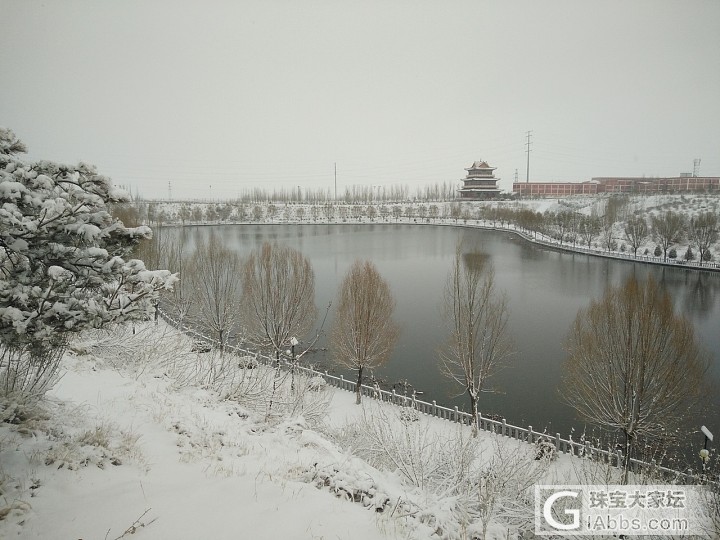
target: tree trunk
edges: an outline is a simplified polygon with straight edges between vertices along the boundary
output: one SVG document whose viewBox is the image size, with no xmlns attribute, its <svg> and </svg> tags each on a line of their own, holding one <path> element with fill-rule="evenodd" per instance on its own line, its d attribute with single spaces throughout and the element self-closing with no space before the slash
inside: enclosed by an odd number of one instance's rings
<svg viewBox="0 0 720 540">
<path fill-rule="evenodd" d="M 472 436 L 477 438 L 478 432 L 478 400 L 468 389 L 468 393 L 470 400 L 470 409 L 472 417 Z"/>
<path fill-rule="evenodd" d="M 633 445 L 633 441 L 634 437 L 629 433 L 625 431 L 625 443 L 623 461 L 623 469 L 621 483 L 626 486 L 628 483 L 631 461 L 631 450 Z"/>
<path fill-rule="evenodd" d="M 356 404 L 361 404 L 362 386 L 362 374 L 363 368 L 361 365 L 358 369 L 358 376 L 356 384 Z"/>
</svg>

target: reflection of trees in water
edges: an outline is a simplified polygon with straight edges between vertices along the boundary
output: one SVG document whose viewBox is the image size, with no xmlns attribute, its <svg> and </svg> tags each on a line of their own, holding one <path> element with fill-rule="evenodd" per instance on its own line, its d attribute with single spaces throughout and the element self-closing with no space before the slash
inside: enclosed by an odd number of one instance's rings
<svg viewBox="0 0 720 540">
<path fill-rule="evenodd" d="M 697 272 L 697 275 L 688 274 L 686 282 L 686 298 L 687 306 L 693 308 L 692 311 L 700 315 L 707 315 L 717 303 L 720 290 L 720 279 L 702 272 Z"/>
<path fill-rule="evenodd" d="M 479 252 L 468 252 L 462 254 L 462 258 L 464 266 L 469 269 L 475 270 L 479 270 L 486 266 L 489 256 L 487 253 Z"/>
<path fill-rule="evenodd" d="M 659 272 L 657 278 L 660 284 L 674 296 L 676 301 L 681 303 L 683 310 L 687 313 L 694 316 L 708 316 L 720 300 L 720 275 L 706 272 L 662 268 Z M 683 295 L 678 294 L 681 290 Z"/>
</svg>

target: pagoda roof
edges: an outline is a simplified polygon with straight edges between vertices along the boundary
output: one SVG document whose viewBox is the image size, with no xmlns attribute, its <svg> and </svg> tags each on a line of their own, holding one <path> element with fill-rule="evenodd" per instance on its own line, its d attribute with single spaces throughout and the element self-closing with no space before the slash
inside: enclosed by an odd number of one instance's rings
<svg viewBox="0 0 720 540">
<path fill-rule="evenodd" d="M 481 169 L 485 169 L 494 170 L 497 168 L 495 167 L 490 167 L 488 163 L 485 161 L 479 160 L 481 161 L 474 161 L 471 167 L 469 168 L 465 168 L 466 171 L 476 170 Z"/>
</svg>

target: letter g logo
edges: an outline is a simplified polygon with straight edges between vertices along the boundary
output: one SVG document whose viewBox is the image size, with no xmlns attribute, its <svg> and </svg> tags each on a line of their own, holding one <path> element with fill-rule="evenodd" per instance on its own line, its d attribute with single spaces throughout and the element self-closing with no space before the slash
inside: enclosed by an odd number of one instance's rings
<svg viewBox="0 0 720 540">
<path fill-rule="evenodd" d="M 564 514 L 573 516 L 572 524 L 566 524 L 558 522 L 554 517 L 551 509 L 556 500 L 565 497 L 571 497 L 577 499 L 578 495 L 578 492 L 572 491 L 560 491 L 548 497 L 543 506 L 543 516 L 548 524 L 552 527 L 559 530 L 569 530 L 578 529 L 580 524 L 580 512 L 578 509 L 564 510 Z"/>
</svg>

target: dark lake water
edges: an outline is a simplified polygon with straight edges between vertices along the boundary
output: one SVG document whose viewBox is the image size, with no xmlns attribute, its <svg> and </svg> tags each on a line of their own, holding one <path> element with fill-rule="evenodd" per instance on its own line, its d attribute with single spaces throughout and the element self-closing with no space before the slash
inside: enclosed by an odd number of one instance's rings
<svg viewBox="0 0 720 540">
<path fill-rule="evenodd" d="M 491 258 L 496 272 L 496 286 L 509 297 L 510 329 L 516 351 L 508 367 L 492 379 L 490 385 L 497 391 L 481 395 L 480 409 L 483 414 L 499 414 L 512 424 L 567 435 L 574 426 L 576 433 L 585 427 L 575 416 L 574 410 L 561 400 L 561 364 L 566 355 L 563 343 L 578 310 L 587 306 L 591 299 L 600 297 L 608 286 L 618 286 L 632 274 L 642 279 L 650 275 L 663 284 L 673 299 L 677 310 L 692 321 L 701 344 L 712 357 L 711 379 L 720 383 L 720 275 L 560 252 L 535 246 L 509 233 L 447 226 L 388 224 L 306 225 L 234 225 L 177 229 L 174 234 L 184 234 L 190 245 L 203 241 L 213 232 L 222 236 L 226 245 L 244 255 L 266 241 L 286 244 L 300 250 L 312 263 L 316 276 L 316 303 L 322 314 L 326 305 L 334 298 L 339 285 L 353 261 L 360 258 L 372 260 L 389 284 L 397 300 L 396 317 L 402 328 L 401 337 L 390 360 L 375 374 L 391 384 L 405 378 L 424 394 L 421 399 L 467 408 L 467 398 L 440 374 L 437 351 L 445 339 L 446 331 L 440 312 L 443 288 L 459 242 L 473 245 Z M 720 437 L 720 423 L 716 417 L 687 420 L 705 424 Z M 322 351 L 310 361 L 331 361 Z M 708 395 L 708 401 L 720 405 L 719 393 Z M 332 307 L 325 328 L 331 328 L 333 314 Z"/>
</svg>

